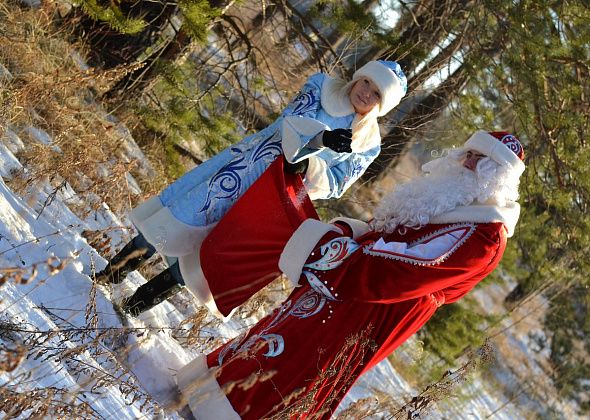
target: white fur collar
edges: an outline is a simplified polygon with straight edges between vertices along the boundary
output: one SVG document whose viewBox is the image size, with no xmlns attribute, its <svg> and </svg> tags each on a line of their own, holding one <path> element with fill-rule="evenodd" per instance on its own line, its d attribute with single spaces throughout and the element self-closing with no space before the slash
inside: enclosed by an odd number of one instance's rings
<svg viewBox="0 0 590 420">
<path fill-rule="evenodd" d="M 327 113 L 335 117 L 343 117 L 355 113 L 355 111 L 349 99 L 348 94 L 342 87 L 342 84 L 332 77 L 326 75 L 322 84 L 321 91 L 321 106 Z"/>
<path fill-rule="evenodd" d="M 520 207 L 518 203 L 514 202 L 510 202 L 504 207 L 500 207 L 493 205 L 477 205 L 459 206 L 451 211 L 432 218 L 429 222 L 433 224 L 446 223 L 465 222 L 486 223 L 501 222 L 507 227 L 507 236 L 510 237 L 513 235 L 515 227 L 519 217 Z"/>
</svg>

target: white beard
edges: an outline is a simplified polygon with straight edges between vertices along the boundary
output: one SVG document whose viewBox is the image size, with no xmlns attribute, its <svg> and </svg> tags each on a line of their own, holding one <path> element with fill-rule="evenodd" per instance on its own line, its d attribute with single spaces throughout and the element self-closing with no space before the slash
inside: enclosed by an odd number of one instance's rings
<svg viewBox="0 0 590 420">
<path fill-rule="evenodd" d="M 489 158 L 482 159 L 478 164 L 475 172 L 461 166 L 462 150 L 451 150 L 448 155 L 425 164 L 422 169 L 428 173 L 401 185 L 385 196 L 381 202 L 374 211 L 374 218 L 371 223 L 374 230 L 392 232 L 399 226 L 418 228 L 427 224 L 434 217 L 452 210 L 459 206 L 469 205 L 474 202 L 485 203 L 490 201 L 500 206 L 505 206 L 507 200 L 514 201 L 518 198 L 517 188 L 519 179 L 514 183 L 514 178 L 509 169 L 502 167 Z"/>
</svg>

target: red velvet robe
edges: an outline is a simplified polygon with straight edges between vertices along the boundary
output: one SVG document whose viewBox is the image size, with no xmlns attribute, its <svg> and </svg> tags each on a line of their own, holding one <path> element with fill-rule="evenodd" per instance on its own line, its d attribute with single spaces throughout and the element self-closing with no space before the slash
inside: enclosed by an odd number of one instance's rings
<svg viewBox="0 0 590 420">
<path fill-rule="evenodd" d="M 458 222 L 447 224 L 429 225 L 417 230 L 410 229 L 386 235 L 370 232 L 355 240 L 345 235 L 332 232 L 326 233 L 304 265 L 299 286 L 280 307 L 259 322 L 246 333 L 214 351 L 206 357 L 207 366 L 215 372 L 216 380 L 236 413 L 243 419 L 306 417 L 329 418 L 341 400 L 359 376 L 383 359 L 425 324 L 440 305 L 454 302 L 462 297 L 497 266 L 505 249 L 507 234 L 505 226 L 501 222 L 491 223 Z M 421 244 L 427 247 L 431 241 L 450 232 L 457 238 L 453 246 L 433 258 L 417 258 L 392 251 L 375 251 L 375 243 L 381 237 L 387 242 L 406 242 L 411 248 Z"/>
<path fill-rule="evenodd" d="M 228 316 L 232 311 L 281 274 L 278 263 L 281 252 L 294 231 L 307 219 L 320 219 L 305 189 L 300 175 L 284 173 L 282 159 L 276 159 L 265 172 L 243 195 L 226 214 L 216 227 L 206 237 L 200 250 L 201 269 L 217 308 L 223 316 Z"/>
</svg>

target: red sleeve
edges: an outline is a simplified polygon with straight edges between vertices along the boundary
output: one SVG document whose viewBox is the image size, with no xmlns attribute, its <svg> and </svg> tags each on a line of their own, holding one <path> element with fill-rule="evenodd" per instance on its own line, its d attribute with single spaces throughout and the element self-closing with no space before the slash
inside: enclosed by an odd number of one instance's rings
<svg viewBox="0 0 590 420">
<path fill-rule="evenodd" d="M 447 303 L 456 300 L 465 294 L 479 281 L 489 274 L 497 265 L 503 253 L 506 237 L 501 225 L 495 224 L 466 224 L 465 237 L 460 238 L 454 249 L 434 260 L 420 260 L 408 258 L 403 255 L 376 250 L 374 241 L 363 244 L 340 266 L 341 273 L 334 281 L 335 295 L 336 299 L 361 301 L 366 302 L 392 303 L 421 297 L 439 291 L 444 291 Z M 452 293 L 447 295 L 446 290 Z"/>
</svg>

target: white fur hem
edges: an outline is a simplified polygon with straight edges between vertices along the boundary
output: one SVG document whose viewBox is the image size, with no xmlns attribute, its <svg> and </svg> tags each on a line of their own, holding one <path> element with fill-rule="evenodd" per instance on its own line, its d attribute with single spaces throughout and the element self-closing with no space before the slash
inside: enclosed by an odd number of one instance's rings
<svg viewBox="0 0 590 420">
<path fill-rule="evenodd" d="M 331 192 L 330 185 L 327 175 L 328 171 L 328 167 L 325 160 L 314 157 L 310 157 L 308 161 L 309 163 L 305 175 L 304 185 L 311 200 L 323 199 L 329 196 Z"/>
<path fill-rule="evenodd" d="M 155 196 L 138 206 L 130 212 L 130 218 L 135 227 L 139 230 L 149 243 L 153 245 L 160 254 L 173 257 L 179 257 L 197 252 L 203 240 L 213 228 L 215 224 L 204 226 L 194 226 L 186 224 L 174 217 L 170 210 L 162 205 L 159 197 Z"/>
<path fill-rule="evenodd" d="M 501 207 L 490 205 L 479 205 L 459 206 L 451 211 L 432 218 L 428 223 L 437 224 L 463 222 L 486 223 L 500 222 L 504 224 L 507 230 L 507 236 L 510 237 L 513 235 L 515 227 L 518 221 L 520 210 L 519 204 L 515 202 L 509 202 L 506 207 Z"/>
<path fill-rule="evenodd" d="M 240 417 L 231 405 L 227 397 L 221 389 L 216 379 L 212 370 L 207 367 L 205 356 L 199 356 L 180 370 L 177 375 L 177 383 L 180 390 L 187 401 L 189 407 L 196 419 L 210 419 L 239 420 Z"/>
<path fill-rule="evenodd" d="M 353 235 L 354 240 L 372 230 L 368 223 L 360 220 L 346 217 L 338 217 L 333 219 L 329 223 L 341 222 L 345 223 L 352 229 Z"/>
<path fill-rule="evenodd" d="M 279 261 L 279 268 L 287 277 L 294 286 L 298 286 L 301 273 L 303 266 L 320 239 L 329 231 L 342 232 L 337 227 L 320 221 L 315 219 L 306 219 L 293 234 L 285 246 L 281 254 Z"/>
<path fill-rule="evenodd" d="M 237 308 L 234 308 L 228 316 L 224 316 L 219 310 L 216 304 L 206 278 L 201 267 L 199 252 L 198 251 L 190 255 L 184 256 L 179 258 L 179 265 L 181 273 L 186 285 L 187 289 L 194 295 L 196 299 L 208 309 L 211 314 L 225 322 L 226 322 L 230 319 Z"/>
<path fill-rule="evenodd" d="M 235 309 L 228 316 L 224 316 L 218 309 L 216 305 L 206 279 L 201 268 L 199 253 L 203 241 L 216 224 L 200 227 L 187 225 L 174 217 L 168 208 L 164 207 L 158 197 L 153 197 L 132 210 L 130 217 L 135 226 L 144 236 L 148 242 L 154 245 L 159 253 L 163 255 L 170 265 L 171 259 L 178 258 L 181 273 L 187 288 L 194 296 L 202 304 L 216 317 L 226 322 L 230 319 Z"/>
<path fill-rule="evenodd" d="M 154 196 L 149 199 L 143 202 L 136 207 L 130 212 L 130 216 L 131 220 L 135 223 L 140 223 L 147 219 L 158 212 L 164 207 L 161 202 L 158 196 Z"/>
</svg>

